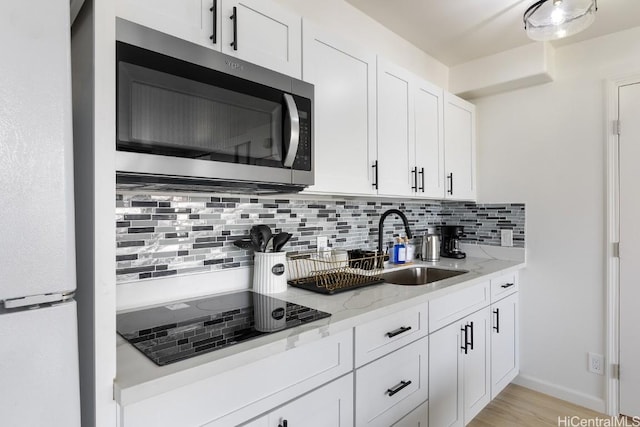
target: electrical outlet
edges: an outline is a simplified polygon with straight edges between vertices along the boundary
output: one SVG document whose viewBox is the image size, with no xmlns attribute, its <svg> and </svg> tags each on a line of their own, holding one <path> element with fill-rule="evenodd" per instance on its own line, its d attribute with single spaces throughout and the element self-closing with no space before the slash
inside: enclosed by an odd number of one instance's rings
<svg viewBox="0 0 640 427">
<path fill-rule="evenodd" d="M 600 375 L 604 375 L 604 357 L 601 355 L 589 352 L 588 355 L 588 371 Z"/>
<path fill-rule="evenodd" d="M 328 237 L 326 236 L 317 236 L 316 241 L 317 251 L 319 252 L 323 252 L 327 250 L 328 250 Z"/>
<path fill-rule="evenodd" d="M 513 247 L 513 230 L 509 229 L 502 229 L 501 232 L 501 246 L 506 247 Z"/>
</svg>

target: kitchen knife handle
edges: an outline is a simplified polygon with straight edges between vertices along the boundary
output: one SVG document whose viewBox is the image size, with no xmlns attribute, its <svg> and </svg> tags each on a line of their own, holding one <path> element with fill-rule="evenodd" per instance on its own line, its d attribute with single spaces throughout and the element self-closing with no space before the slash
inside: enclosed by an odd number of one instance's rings
<svg viewBox="0 0 640 427">
<path fill-rule="evenodd" d="M 419 187 L 419 190 L 424 193 L 425 191 L 425 170 L 423 166 L 419 172 L 419 173 L 421 176 L 421 187 Z"/>
<path fill-rule="evenodd" d="M 230 46 L 232 46 L 234 51 L 238 51 L 237 34 L 237 20 L 238 22 L 237 13 L 237 7 L 233 6 L 233 12 L 230 18 L 233 22 L 233 40 L 230 44 Z"/>
<path fill-rule="evenodd" d="M 211 6 L 210 10 L 212 13 L 212 34 L 209 38 L 211 39 L 213 44 L 217 44 L 217 9 L 216 4 L 217 0 L 213 0 L 212 8 Z"/>
</svg>

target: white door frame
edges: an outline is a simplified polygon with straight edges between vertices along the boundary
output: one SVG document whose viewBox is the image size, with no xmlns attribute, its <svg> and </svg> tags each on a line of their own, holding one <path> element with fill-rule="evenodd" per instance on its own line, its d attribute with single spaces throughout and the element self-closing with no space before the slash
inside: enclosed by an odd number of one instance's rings
<svg viewBox="0 0 640 427">
<path fill-rule="evenodd" d="M 619 138 L 614 125 L 619 116 L 619 87 L 640 82 L 640 75 L 634 75 L 606 80 L 606 121 L 605 125 L 606 133 L 606 198 L 607 202 L 606 217 L 606 248 L 605 252 L 606 278 L 606 302 L 605 313 L 606 359 L 605 374 L 606 382 L 605 395 L 606 411 L 608 415 L 615 416 L 619 415 L 619 332 L 620 328 L 619 321 L 620 310 L 619 299 L 620 291 L 619 260 L 616 245 L 620 242 L 619 229 L 619 171 Z"/>
</svg>

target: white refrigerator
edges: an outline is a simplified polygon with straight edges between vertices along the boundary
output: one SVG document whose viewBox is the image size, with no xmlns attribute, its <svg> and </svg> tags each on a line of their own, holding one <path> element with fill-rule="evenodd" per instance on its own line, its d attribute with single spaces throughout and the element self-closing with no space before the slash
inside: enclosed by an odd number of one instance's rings
<svg viewBox="0 0 640 427">
<path fill-rule="evenodd" d="M 76 304 L 73 298 L 76 288 L 71 116 L 71 94 L 69 0 L 3 1 L 0 5 L 0 424 L 7 427 L 72 427 L 80 425 L 80 411 Z"/>
</svg>

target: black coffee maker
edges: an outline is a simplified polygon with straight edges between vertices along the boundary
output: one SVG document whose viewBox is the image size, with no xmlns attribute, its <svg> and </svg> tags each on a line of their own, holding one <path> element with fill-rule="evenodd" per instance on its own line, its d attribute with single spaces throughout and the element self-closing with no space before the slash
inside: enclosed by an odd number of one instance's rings
<svg viewBox="0 0 640 427">
<path fill-rule="evenodd" d="M 460 239 L 464 234 L 464 226 L 458 226 L 442 225 L 441 230 L 442 238 L 440 255 L 443 257 L 450 258 L 461 259 L 466 257 L 466 254 L 460 250 Z"/>
</svg>

